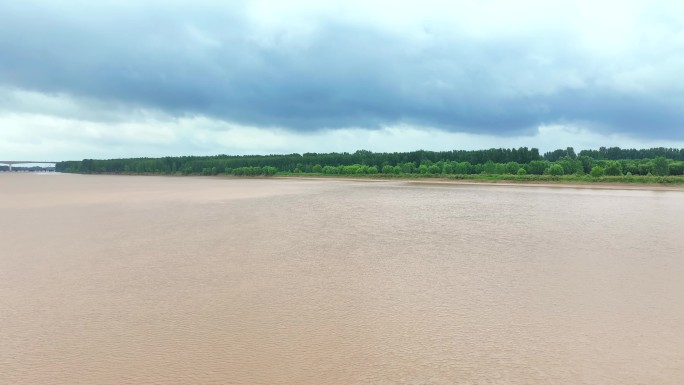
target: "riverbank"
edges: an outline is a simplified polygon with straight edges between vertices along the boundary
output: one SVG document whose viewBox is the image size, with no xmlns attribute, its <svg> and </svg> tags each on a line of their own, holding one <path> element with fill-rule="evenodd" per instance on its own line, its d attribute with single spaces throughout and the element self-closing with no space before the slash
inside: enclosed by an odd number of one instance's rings
<svg viewBox="0 0 684 385">
<path fill-rule="evenodd" d="M 286 175 L 278 175 L 271 178 L 296 179 L 327 180 L 373 182 L 401 181 L 413 184 L 433 185 L 462 185 L 535 187 L 558 188 L 591 189 L 638 190 L 684 191 L 684 178 L 677 178 L 683 181 L 666 183 L 660 182 L 650 182 L 642 180 L 630 182 L 622 181 L 623 177 L 604 177 L 591 181 L 558 177 L 554 179 L 519 179 L 493 178 L 489 175 L 485 178 L 462 178 L 431 176 L 425 177 L 386 176 L 381 174 L 361 176 L 327 175 L 297 174 L 290 174 Z M 661 178 L 659 177 L 635 177 L 639 178 Z M 666 177 L 674 179 L 675 177 Z"/>
<path fill-rule="evenodd" d="M 419 184 L 435 184 L 513 186 L 545 187 L 554 188 L 571 188 L 602 189 L 684 191 L 684 176 L 605 176 L 597 178 L 586 176 L 569 175 L 565 176 L 535 175 L 489 175 L 485 174 L 467 175 L 431 175 L 409 174 L 369 174 L 351 175 L 304 173 L 279 173 L 269 176 L 260 175 L 248 176 L 238 176 L 226 174 L 210 175 L 185 174 L 177 173 L 172 174 L 160 173 L 99 173 L 90 175 L 112 175 L 189 177 L 251 179 L 257 178 L 269 179 L 273 178 L 354 181 L 376 182 L 397 181 Z"/>
</svg>

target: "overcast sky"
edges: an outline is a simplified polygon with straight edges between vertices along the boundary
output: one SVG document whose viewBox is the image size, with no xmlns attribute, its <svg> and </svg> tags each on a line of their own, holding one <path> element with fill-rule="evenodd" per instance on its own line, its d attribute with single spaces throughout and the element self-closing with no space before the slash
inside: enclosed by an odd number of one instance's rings
<svg viewBox="0 0 684 385">
<path fill-rule="evenodd" d="M 684 148 L 684 2 L 679 0 L 563 1 L 542 0 L 400 1 L 207 1 L 110 1 L 0 0 L 0 158 L 42 160 L 202 154 L 254 154 L 369 150 L 388 151 L 464 149 L 529 146 L 547 150 L 570 146 L 580 149 L 603 146 L 642 147 L 663 146 Z"/>
</svg>

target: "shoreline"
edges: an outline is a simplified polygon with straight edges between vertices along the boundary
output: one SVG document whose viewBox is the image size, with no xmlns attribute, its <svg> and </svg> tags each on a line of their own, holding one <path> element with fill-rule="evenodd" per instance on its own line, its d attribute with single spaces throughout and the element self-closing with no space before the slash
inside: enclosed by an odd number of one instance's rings
<svg viewBox="0 0 684 385">
<path fill-rule="evenodd" d="M 530 187 L 553 188 L 586 189 L 618 190 L 673 191 L 684 192 L 684 185 L 666 185 L 654 183 L 634 183 L 634 184 L 615 182 L 585 182 L 559 181 L 553 182 L 543 181 L 539 182 L 531 181 L 512 181 L 508 180 L 494 181 L 485 181 L 474 179 L 425 178 L 368 178 L 333 176 L 329 177 L 325 176 L 312 176 L 280 175 L 282 176 L 264 177 L 259 179 L 277 178 L 283 179 L 325 180 L 342 181 L 369 182 L 403 182 L 408 184 L 431 185 L 487 186 L 510 187 Z M 241 179 L 245 177 L 229 177 Z"/>
<path fill-rule="evenodd" d="M 349 182 L 370 182 L 374 183 L 385 182 L 397 182 L 420 185 L 463 186 L 525 187 L 556 188 L 599 190 L 631 190 L 654 191 L 671 191 L 684 192 L 684 184 L 642 183 L 638 182 L 632 183 L 605 181 L 588 182 L 559 180 L 555 181 L 523 181 L 507 180 L 457 179 L 438 177 L 411 178 L 407 177 L 396 178 L 392 177 L 365 177 L 336 175 L 332 176 L 314 175 L 296 175 L 252 176 L 217 175 L 213 176 L 195 175 L 161 174 L 152 173 L 148 174 L 102 173 L 94 174 L 66 173 L 54 172 L 53 174 L 125 176 L 147 176 L 181 178 L 186 177 L 212 179 L 210 178 L 231 179 L 288 179 Z"/>
</svg>

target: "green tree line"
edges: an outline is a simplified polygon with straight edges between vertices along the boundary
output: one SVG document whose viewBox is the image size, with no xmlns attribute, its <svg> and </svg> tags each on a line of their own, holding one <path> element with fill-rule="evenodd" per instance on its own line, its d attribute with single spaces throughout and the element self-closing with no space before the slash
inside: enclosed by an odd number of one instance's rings
<svg viewBox="0 0 684 385">
<path fill-rule="evenodd" d="M 227 155 L 116 159 L 101 160 L 89 159 L 61 162 L 56 165 L 56 171 L 73 173 L 152 174 L 211 175 L 224 174 L 242 176 L 309 173 L 331 175 L 364 175 L 381 174 L 404 175 L 408 174 L 429 176 L 448 175 L 548 175 L 552 176 L 573 175 L 589 175 L 593 177 L 614 176 L 673 176 L 684 175 L 684 149 L 655 148 L 639 150 L 602 147 L 598 150 L 582 150 L 577 154 L 572 147 L 545 153 L 542 157 L 536 148 L 521 147 L 516 149 L 492 149 L 484 150 L 424 151 L 381 153 L 362 150 L 351 153 L 309 153 L 299 154 L 232 156 Z"/>
</svg>

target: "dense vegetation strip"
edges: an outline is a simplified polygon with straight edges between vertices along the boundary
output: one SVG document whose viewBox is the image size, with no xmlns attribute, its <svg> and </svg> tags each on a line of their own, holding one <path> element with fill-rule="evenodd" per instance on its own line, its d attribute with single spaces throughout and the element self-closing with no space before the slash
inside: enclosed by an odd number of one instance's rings
<svg viewBox="0 0 684 385">
<path fill-rule="evenodd" d="M 56 171 L 72 173 L 212 175 L 261 176 L 303 174 L 355 176 L 412 177 L 438 177 L 462 179 L 532 181 L 560 180 L 665 183 L 684 183 L 684 149 L 661 148 L 639 149 L 601 148 L 597 150 L 582 150 L 577 154 L 572 147 L 541 154 L 534 148 L 521 147 L 516 149 L 495 149 L 468 151 L 463 150 L 445 151 L 425 151 L 378 153 L 363 150 L 352 153 L 313 153 L 278 155 L 231 156 L 227 155 L 95 160 L 89 159 L 61 162 L 56 165 Z"/>
</svg>

